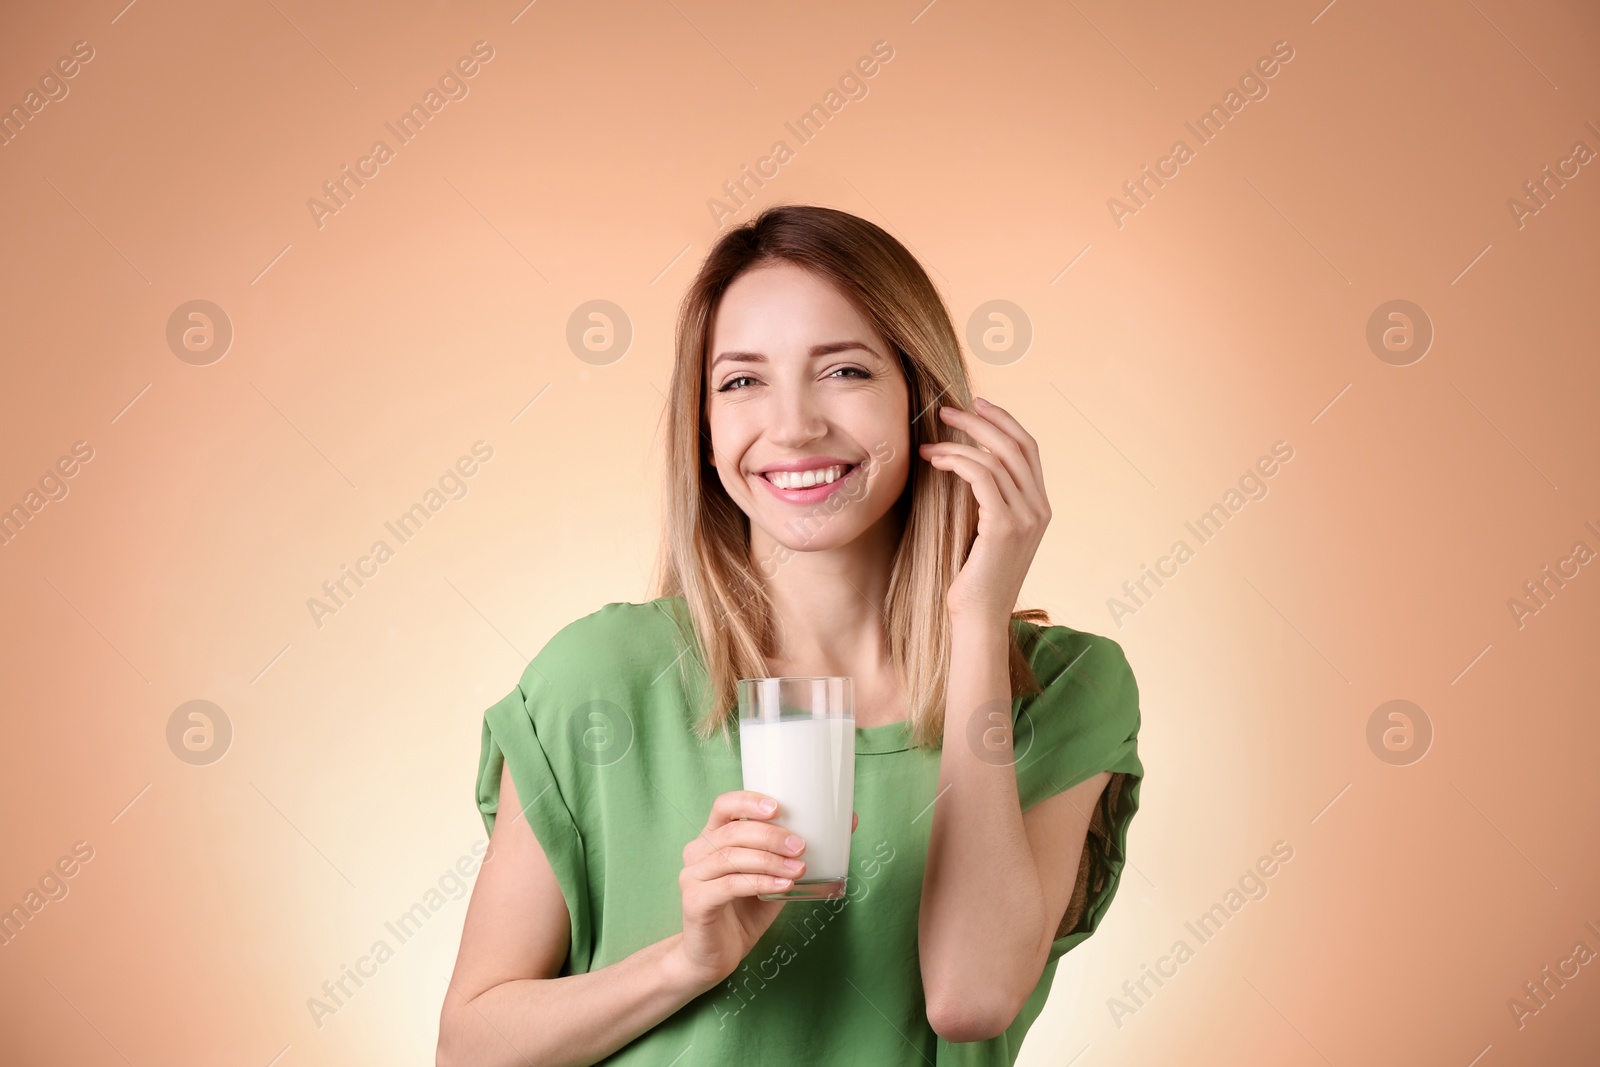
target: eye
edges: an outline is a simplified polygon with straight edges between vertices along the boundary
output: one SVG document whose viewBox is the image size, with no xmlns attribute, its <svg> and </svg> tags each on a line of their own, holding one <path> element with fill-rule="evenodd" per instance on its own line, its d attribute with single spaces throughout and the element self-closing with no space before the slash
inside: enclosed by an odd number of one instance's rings
<svg viewBox="0 0 1600 1067">
<path fill-rule="evenodd" d="M 717 388 L 717 392 L 721 393 L 733 390 L 736 382 L 745 381 L 755 381 L 754 377 L 747 375 L 737 375 L 726 382 L 721 386 Z"/>
<path fill-rule="evenodd" d="M 827 377 L 832 377 L 842 372 L 848 371 L 858 375 L 864 380 L 870 379 L 874 376 L 869 372 L 861 368 L 853 366 L 844 366 L 837 369 Z"/>
</svg>

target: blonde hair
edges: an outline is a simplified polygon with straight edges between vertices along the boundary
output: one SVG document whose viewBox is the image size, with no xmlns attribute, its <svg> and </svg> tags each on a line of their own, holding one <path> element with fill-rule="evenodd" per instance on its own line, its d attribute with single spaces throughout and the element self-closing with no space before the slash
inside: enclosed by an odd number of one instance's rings
<svg viewBox="0 0 1600 1067">
<path fill-rule="evenodd" d="M 939 746 L 943 733 L 945 692 L 951 657 L 951 627 L 944 599 L 976 536 L 977 506 L 970 488 L 958 475 L 920 463 L 920 443 L 948 439 L 973 445 L 971 437 L 944 424 L 937 414 L 938 401 L 971 410 L 967 369 L 948 311 L 922 266 L 896 239 L 870 221 L 825 206 L 774 205 L 722 237 L 708 255 L 681 302 L 676 331 L 675 363 L 666 409 L 664 533 L 657 562 L 658 595 L 684 599 L 696 633 L 683 636 L 699 653 L 709 691 L 699 697 L 695 733 L 706 740 L 719 730 L 730 743 L 729 722 L 736 714 L 736 681 L 766 675 L 765 656 L 772 652 L 772 605 L 750 556 L 749 520 L 727 494 L 707 457 L 710 439 L 704 396 L 710 335 L 721 297 L 735 278 L 759 266 L 782 260 L 810 271 L 835 287 L 877 330 L 897 358 L 909 386 L 911 467 L 906 488 L 892 509 L 902 521 L 902 536 L 893 558 L 886 602 L 880 605 L 893 662 L 907 694 L 913 747 Z M 1011 633 L 1008 667 L 1013 697 L 1038 691 L 1038 683 Z M 1048 623 L 1046 611 L 1030 609 L 1013 612 L 1011 618 Z"/>
</svg>

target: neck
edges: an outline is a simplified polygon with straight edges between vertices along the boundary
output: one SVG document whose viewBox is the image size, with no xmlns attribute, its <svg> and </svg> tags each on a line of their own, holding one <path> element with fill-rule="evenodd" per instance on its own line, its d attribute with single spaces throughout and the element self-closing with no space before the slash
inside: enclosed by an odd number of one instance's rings
<svg viewBox="0 0 1600 1067">
<path fill-rule="evenodd" d="M 889 663 L 885 608 L 892 559 L 902 533 L 892 513 L 848 544 L 834 548 L 773 554 L 778 547 L 762 530 L 752 529 L 751 548 L 753 559 L 785 560 L 767 566 L 765 588 L 773 609 L 775 653 L 769 664 L 783 673 L 863 676 L 878 673 Z"/>
</svg>

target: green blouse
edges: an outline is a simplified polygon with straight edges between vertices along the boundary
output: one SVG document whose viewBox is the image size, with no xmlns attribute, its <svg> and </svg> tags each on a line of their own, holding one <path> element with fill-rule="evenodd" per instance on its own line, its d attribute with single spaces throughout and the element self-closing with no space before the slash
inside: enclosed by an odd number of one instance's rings
<svg viewBox="0 0 1600 1067">
<path fill-rule="evenodd" d="M 990 1041 L 949 1043 L 938 1036 L 927 1019 L 918 959 L 918 913 L 941 751 L 910 748 L 907 721 L 857 729 L 854 811 L 858 814 L 846 897 L 833 901 L 789 901 L 734 974 L 603 1061 L 607 1064 L 730 1067 L 752 1064 L 1011 1065 L 1048 994 L 1060 956 L 1094 932 L 1115 896 L 1143 772 L 1136 745 L 1140 718 L 1136 681 L 1119 644 L 1103 636 L 1013 619 L 1012 626 L 1043 690 L 1013 702 L 1015 770 L 1023 810 L 1104 770 L 1114 773 L 1093 817 L 1072 900 L 1034 993 L 1008 1029 Z M 704 828 L 715 796 L 742 788 L 736 713 L 731 750 L 720 737 L 699 741 L 679 670 L 681 656 L 697 689 L 706 678 L 684 600 L 665 596 L 645 603 L 613 603 L 560 629 L 525 668 L 519 685 L 485 712 L 475 798 L 487 830 L 493 831 L 503 762 L 508 764 L 527 817 L 559 881 L 570 917 L 570 950 L 561 975 L 596 971 L 681 930 L 681 850 Z"/>
</svg>

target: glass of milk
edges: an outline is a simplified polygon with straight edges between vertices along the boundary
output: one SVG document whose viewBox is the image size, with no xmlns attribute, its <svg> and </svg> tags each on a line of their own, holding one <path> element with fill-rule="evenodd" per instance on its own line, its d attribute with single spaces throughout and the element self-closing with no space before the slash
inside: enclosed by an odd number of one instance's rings
<svg viewBox="0 0 1600 1067">
<path fill-rule="evenodd" d="M 853 816 L 855 729 L 852 678 L 847 676 L 741 678 L 738 682 L 739 724 L 743 788 L 770 796 L 779 802 L 771 821 L 804 839 L 806 847 L 800 858 L 807 864 L 803 875 L 785 892 L 759 894 L 764 900 L 829 899 L 845 897 Z"/>
</svg>

